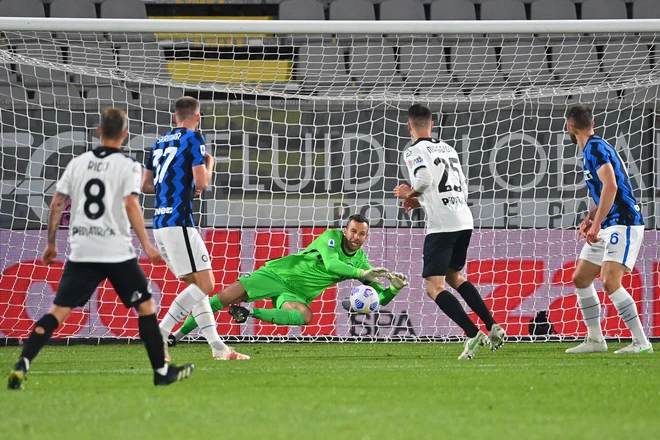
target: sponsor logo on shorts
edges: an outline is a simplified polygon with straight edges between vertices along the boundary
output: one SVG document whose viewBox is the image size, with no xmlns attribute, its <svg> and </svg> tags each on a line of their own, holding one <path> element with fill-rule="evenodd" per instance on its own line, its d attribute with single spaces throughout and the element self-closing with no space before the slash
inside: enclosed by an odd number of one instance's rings
<svg viewBox="0 0 660 440">
<path fill-rule="evenodd" d="M 135 303 L 141 299 L 143 294 L 138 291 L 134 291 L 131 297 L 131 303 Z"/>
<path fill-rule="evenodd" d="M 171 207 L 163 207 L 161 208 L 156 208 L 155 211 L 154 215 L 159 215 L 170 214 L 173 212 L 173 208 Z"/>
<path fill-rule="evenodd" d="M 206 255 L 202 255 L 201 259 L 203 260 L 201 261 L 207 262 L 209 261 L 209 257 Z"/>
</svg>

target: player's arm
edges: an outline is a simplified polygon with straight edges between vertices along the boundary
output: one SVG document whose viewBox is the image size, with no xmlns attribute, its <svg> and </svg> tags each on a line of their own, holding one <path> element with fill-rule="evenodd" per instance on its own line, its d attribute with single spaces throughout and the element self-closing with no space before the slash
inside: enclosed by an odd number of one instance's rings
<svg viewBox="0 0 660 440">
<path fill-rule="evenodd" d="M 406 184 L 400 185 L 394 188 L 394 195 L 396 197 L 408 200 L 416 198 L 423 194 L 431 185 L 433 181 L 432 175 L 428 168 L 428 165 L 420 153 L 413 149 L 409 149 L 404 154 L 409 175 L 412 187 Z"/>
<path fill-rule="evenodd" d="M 137 162 L 125 171 L 122 186 L 122 194 L 124 198 L 125 209 L 130 223 L 150 261 L 157 262 L 161 260 L 161 256 L 158 250 L 152 246 L 147 235 L 144 222 L 143 213 L 139 200 L 139 195 L 141 183 L 141 179 L 145 174 L 140 172 L 142 168 Z"/>
<path fill-rule="evenodd" d="M 141 187 L 142 193 L 147 194 L 155 194 L 155 185 L 153 171 L 149 169 L 145 168 L 142 174 Z"/>
<path fill-rule="evenodd" d="M 597 171 L 598 176 L 602 184 L 602 188 L 599 203 L 594 216 L 593 219 L 594 224 L 600 225 L 612 208 L 617 193 L 618 187 L 616 183 L 616 177 L 611 163 L 604 163 Z"/>
<path fill-rule="evenodd" d="M 61 220 L 63 210 L 66 203 L 69 199 L 68 195 L 56 191 L 51 201 L 48 219 L 48 228 L 47 247 L 43 255 L 43 261 L 47 266 L 54 262 L 57 255 L 56 244 L 55 245 L 56 236 Z"/>
<path fill-rule="evenodd" d="M 196 133 L 194 137 L 190 140 L 191 146 L 191 153 L 193 157 L 193 177 L 196 190 L 196 194 L 198 194 L 206 189 L 210 183 L 215 164 L 214 158 L 206 152 L 205 142 L 204 138 L 200 133 Z"/>
<path fill-rule="evenodd" d="M 339 276 L 354 279 L 360 279 L 363 271 L 356 267 L 351 266 L 339 260 L 337 252 L 338 253 L 342 243 L 335 243 L 333 230 L 327 230 L 316 239 L 313 247 L 318 251 L 321 256 L 325 269 L 329 272 Z"/>
</svg>

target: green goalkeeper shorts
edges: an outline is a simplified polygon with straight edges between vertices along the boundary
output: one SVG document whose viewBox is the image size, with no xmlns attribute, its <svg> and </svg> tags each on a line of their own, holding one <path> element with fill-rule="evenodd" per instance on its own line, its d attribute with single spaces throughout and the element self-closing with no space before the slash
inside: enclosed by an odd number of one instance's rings
<svg viewBox="0 0 660 440">
<path fill-rule="evenodd" d="M 274 308 L 280 308 L 286 302 L 294 302 L 303 303 L 308 305 L 312 302 L 301 295 L 294 292 L 292 288 L 286 284 L 270 270 L 264 266 L 246 276 L 239 277 L 238 280 L 241 283 L 247 294 L 249 302 L 253 302 L 266 299 L 271 298 Z"/>
</svg>

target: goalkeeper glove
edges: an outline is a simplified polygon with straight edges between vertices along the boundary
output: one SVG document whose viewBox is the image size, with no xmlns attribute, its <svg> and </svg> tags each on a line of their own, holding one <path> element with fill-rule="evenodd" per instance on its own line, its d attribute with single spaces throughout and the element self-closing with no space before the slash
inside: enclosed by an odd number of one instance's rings
<svg viewBox="0 0 660 440">
<path fill-rule="evenodd" d="M 393 272 L 387 275 L 388 279 L 390 280 L 391 286 L 393 286 L 396 290 L 400 290 L 404 287 L 408 285 L 407 276 L 401 273 Z"/>
<path fill-rule="evenodd" d="M 382 267 L 374 268 L 362 271 L 359 278 L 370 283 L 382 284 L 381 277 L 387 277 L 389 273 L 388 269 Z"/>
</svg>

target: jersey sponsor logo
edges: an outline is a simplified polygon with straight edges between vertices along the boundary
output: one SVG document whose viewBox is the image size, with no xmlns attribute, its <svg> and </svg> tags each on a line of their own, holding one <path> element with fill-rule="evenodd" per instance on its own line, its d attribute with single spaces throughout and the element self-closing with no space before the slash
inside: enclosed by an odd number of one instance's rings
<svg viewBox="0 0 660 440">
<path fill-rule="evenodd" d="M 418 165 L 419 165 L 423 164 L 423 160 L 422 157 L 418 156 L 419 157 L 412 158 L 407 161 L 409 167 L 412 168 Z"/>
<path fill-rule="evenodd" d="M 142 297 L 142 293 L 136 290 L 133 293 L 130 300 L 131 303 L 135 303 L 139 301 Z"/>
<path fill-rule="evenodd" d="M 158 143 L 170 142 L 175 140 L 179 140 L 182 134 L 182 132 L 178 132 L 176 133 L 170 134 L 160 137 L 157 142 Z"/>
<path fill-rule="evenodd" d="M 173 208 L 171 207 L 163 207 L 161 208 L 156 208 L 155 211 L 154 215 L 159 215 L 172 214 L 173 210 Z"/>
<path fill-rule="evenodd" d="M 328 246 L 329 248 L 333 248 L 335 247 L 335 243 L 334 239 L 330 239 L 328 242 Z"/>
<path fill-rule="evenodd" d="M 442 201 L 445 206 L 450 205 L 454 206 L 458 206 L 466 204 L 466 203 L 465 199 L 461 196 L 452 196 L 450 197 L 444 197 L 443 196 Z"/>
<path fill-rule="evenodd" d="M 112 236 L 116 235 L 114 230 L 109 227 L 105 228 L 94 226 L 89 227 L 85 226 L 74 226 L 72 230 L 72 237 L 77 235 L 82 236 L 100 236 L 98 237 Z"/>
</svg>

